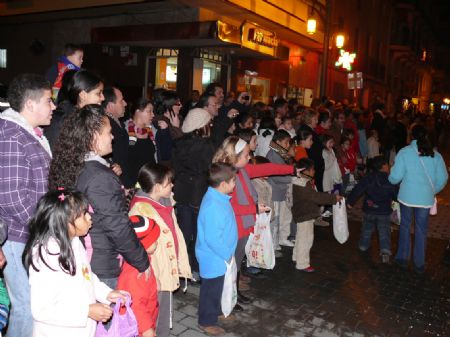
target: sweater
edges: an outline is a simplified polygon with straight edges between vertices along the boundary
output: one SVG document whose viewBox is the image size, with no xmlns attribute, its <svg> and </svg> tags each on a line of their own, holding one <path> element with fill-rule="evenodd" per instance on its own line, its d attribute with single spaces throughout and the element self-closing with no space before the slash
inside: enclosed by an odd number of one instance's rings
<svg viewBox="0 0 450 337">
<path fill-rule="evenodd" d="M 197 259 L 199 264 L 201 278 L 215 278 L 224 275 L 226 271 L 226 266 L 225 261 L 229 262 L 234 253 L 237 245 L 238 237 L 236 221 L 234 212 L 230 202 L 231 197 L 222 193 L 211 187 L 209 187 L 201 203 L 198 219 L 197 239 L 195 249 Z"/>
<path fill-rule="evenodd" d="M 398 197 L 398 201 L 407 206 L 412 207 L 420 207 L 429 208 L 433 207 L 435 194 L 439 193 L 446 185 L 448 178 L 447 168 L 441 155 L 436 150 L 434 157 L 427 156 L 419 157 L 417 145 L 417 141 L 413 140 L 410 145 L 405 147 L 397 154 L 394 165 L 389 176 L 389 180 L 392 184 L 396 184 L 400 183 L 400 189 Z M 434 190 L 429 179 L 430 178 L 434 186 Z"/>
<path fill-rule="evenodd" d="M 272 188 L 272 200 L 275 202 L 279 202 L 286 201 L 287 193 L 288 188 L 290 183 L 292 183 L 292 177 L 284 175 L 285 176 L 273 176 L 269 177 L 268 181 Z M 281 156 L 278 152 L 275 151 L 271 148 L 267 154 L 267 159 L 271 162 L 277 164 L 286 164 L 285 160 Z"/>
<path fill-rule="evenodd" d="M 336 195 L 323 192 L 317 192 L 312 183 L 310 178 L 302 176 L 303 177 L 297 177 L 293 179 L 293 202 L 292 213 L 294 222 L 298 223 L 315 219 L 320 216 L 320 206 L 325 205 L 331 205 L 337 203 Z"/>
<path fill-rule="evenodd" d="M 71 241 L 76 267 L 76 274 L 73 276 L 61 270 L 58 260 L 59 256 L 59 246 L 55 239 L 50 239 L 47 247 L 50 254 L 44 249 L 42 251 L 43 257 L 48 266 L 36 255 L 37 251 L 33 249 L 33 260 L 39 271 L 34 270 L 30 265 L 29 272 L 30 295 L 31 309 L 33 320 L 33 337 L 52 337 L 56 336 L 73 337 L 94 337 L 96 330 L 97 322 L 88 317 L 89 306 L 97 301 L 107 304 L 111 303 L 107 300 L 108 293 L 112 291 L 107 285 L 100 281 L 92 271 L 88 261 L 86 252 L 79 238 L 75 237 Z"/>
<path fill-rule="evenodd" d="M 348 197 L 347 202 L 348 204 L 353 206 L 362 194 L 364 194 L 364 200 L 363 209 L 364 213 L 378 215 L 389 215 L 392 211 L 391 206 L 392 200 L 396 199 L 397 190 L 396 187 L 389 182 L 387 173 L 376 171 L 362 178 L 354 188 Z"/>
</svg>

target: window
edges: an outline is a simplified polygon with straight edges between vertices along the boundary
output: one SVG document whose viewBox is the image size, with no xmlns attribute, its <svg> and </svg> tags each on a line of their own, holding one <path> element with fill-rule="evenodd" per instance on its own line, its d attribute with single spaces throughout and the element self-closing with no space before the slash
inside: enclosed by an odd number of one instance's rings
<svg viewBox="0 0 450 337">
<path fill-rule="evenodd" d="M 0 70 L 1 68 L 5 69 L 7 66 L 7 50 L 5 49 L 0 49 Z"/>
</svg>

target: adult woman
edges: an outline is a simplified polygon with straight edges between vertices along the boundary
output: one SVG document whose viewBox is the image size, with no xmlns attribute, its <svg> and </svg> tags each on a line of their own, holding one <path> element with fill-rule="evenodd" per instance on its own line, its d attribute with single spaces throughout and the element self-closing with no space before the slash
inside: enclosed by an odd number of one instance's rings
<svg viewBox="0 0 450 337">
<path fill-rule="evenodd" d="M 414 269 L 417 273 L 423 273 L 425 269 L 425 250 L 428 220 L 431 208 L 435 202 L 435 195 L 443 189 L 446 184 L 448 177 L 446 166 L 442 157 L 438 152 L 434 150 L 429 140 L 425 127 L 421 125 L 415 125 L 412 129 L 411 134 L 413 139 L 411 143 L 400 151 L 395 159 L 395 164 L 392 169 L 389 177 L 389 181 L 394 184 L 400 183 L 400 188 L 398 199 L 400 205 L 401 219 L 398 248 L 395 258 L 395 262 L 403 268 L 407 268 L 410 251 L 410 225 L 414 214 L 415 221 L 415 237 L 413 257 Z"/>
<path fill-rule="evenodd" d="M 175 139 L 180 138 L 183 134 L 180 128 L 181 124 L 180 119 L 180 112 L 182 105 L 179 97 L 175 91 L 162 91 L 160 97 L 159 102 L 156 106 L 156 114 L 155 121 L 159 129 L 156 135 L 157 158 L 159 163 L 169 163 L 171 159 L 173 144 Z"/>
<path fill-rule="evenodd" d="M 133 106 L 131 114 L 131 119 L 125 123 L 125 128 L 127 131 L 129 136 L 128 159 L 129 180 L 132 186 L 136 183 L 139 171 L 142 166 L 147 163 L 152 164 L 156 164 L 155 155 L 155 139 L 151 124 L 154 117 L 153 104 L 148 100 L 144 98 L 140 98 Z"/>
<path fill-rule="evenodd" d="M 53 114 L 50 126 L 45 128 L 44 133 L 48 140 L 52 149 L 55 144 L 62 125 L 66 117 L 75 110 L 82 108 L 86 105 L 91 104 L 96 104 L 100 105 L 104 99 L 103 92 L 103 84 L 101 79 L 94 74 L 85 70 L 76 72 L 72 71 L 67 72 L 64 74 L 63 83 L 64 87 L 60 90 L 62 94 L 61 102 L 58 102 L 58 106 Z"/>
<path fill-rule="evenodd" d="M 229 136 L 223 143 L 214 156 L 213 162 L 224 162 L 233 165 L 237 168 L 236 187 L 231 196 L 231 203 L 235 213 L 238 230 L 238 243 L 235 254 L 236 262 L 239 271 L 243 259 L 245 255 L 245 248 L 250 232 L 252 232 L 254 227 L 257 213 L 261 213 L 269 210 L 268 205 L 258 204 L 258 197 L 256 191 L 251 183 L 250 179 L 275 175 L 288 175 L 293 173 L 293 167 L 289 165 L 271 164 L 261 164 L 257 165 L 249 164 L 250 154 L 250 149 L 248 144 L 243 140 L 235 136 Z M 247 303 L 251 300 L 239 293 L 239 281 L 238 284 L 238 301 L 241 303 Z M 239 280 L 239 274 L 237 279 Z"/>
<path fill-rule="evenodd" d="M 100 105 L 88 105 L 83 108 L 69 115 L 64 122 L 61 131 L 62 136 L 55 145 L 49 176 L 49 189 L 68 188 L 76 188 L 85 194 L 92 206 L 94 212 L 92 216 L 93 226 L 89 234 L 89 239 L 85 240 L 87 248 L 91 247 L 91 263 L 92 269 L 103 282 L 115 289 L 120 271 L 120 265 L 119 254 L 130 264 L 141 272 L 149 272 L 149 260 L 145 250 L 137 238 L 128 219 L 124 193 L 119 178 L 110 168 L 108 164 L 102 157 L 112 152 L 112 139 L 110 122 Z"/>
</svg>

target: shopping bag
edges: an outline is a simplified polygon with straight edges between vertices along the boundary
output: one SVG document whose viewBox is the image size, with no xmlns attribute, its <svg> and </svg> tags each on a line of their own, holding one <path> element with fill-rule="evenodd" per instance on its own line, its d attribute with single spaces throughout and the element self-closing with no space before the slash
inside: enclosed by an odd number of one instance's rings
<svg viewBox="0 0 450 337">
<path fill-rule="evenodd" d="M 255 227 L 254 228 L 254 233 L 251 233 L 247 242 L 245 249 L 247 260 L 247 266 L 250 267 L 250 266 L 264 269 L 273 269 L 275 265 L 275 254 L 272 236 L 270 226 L 271 212 L 267 213 L 257 214 Z"/>
<path fill-rule="evenodd" d="M 345 199 L 343 199 L 333 206 L 333 229 L 334 235 L 338 242 L 342 244 L 346 242 L 349 236 L 348 224 Z"/>
<path fill-rule="evenodd" d="M 126 310 L 124 314 L 120 314 L 121 303 L 122 303 L 121 299 L 118 299 L 113 311 L 113 315 L 110 327 L 107 331 L 102 322 L 98 323 L 96 332 L 95 337 L 134 337 L 138 336 L 138 327 L 136 318 L 131 308 L 131 300 L 130 296 L 127 296 L 127 300 L 125 302 L 125 308 Z"/>
<path fill-rule="evenodd" d="M 432 207 L 431 206 L 429 214 L 432 215 L 437 215 L 437 199 L 435 196 L 434 201 L 434 203 Z"/>
<path fill-rule="evenodd" d="M 227 268 L 226 273 L 224 279 L 224 285 L 222 293 L 221 302 L 222 313 L 226 317 L 230 315 L 233 309 L 237 302 L 237 286 L 236 282 L 237 278 L 237 268 L 234 256 L 233 256 L 230 262 L 225 261 L 226 266 Z"/>
<path fill-rule="evenodd" d="M 391 222 L 395 224 L 400 225 L 401 218 L 400 207 L 399 203 L 395 201 L 392 201 L 391 205 L 392 211 L 390 218 Z"/>
</svg>

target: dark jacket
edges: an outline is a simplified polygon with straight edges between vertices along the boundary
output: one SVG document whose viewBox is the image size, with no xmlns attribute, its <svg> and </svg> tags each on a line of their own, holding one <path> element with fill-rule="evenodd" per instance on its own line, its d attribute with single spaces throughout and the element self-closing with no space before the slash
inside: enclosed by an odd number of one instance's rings
<svg viewBox="0 0 450 337">
<path fill-rule="evenodd" d="M 337 203 L 336 195 L 323 192 L 316 191 L 309 178 L 303 177 L 297 177 L 293 179 L 293 202 L 292 213 L 294 222 L 297 223 L 312 220 L 318 218 L 320 215 L 320 206 L 325 205 L 331 205 Z"/>
<path fill-rule="evenodd" d="M 130 177 L 129 167 L 128 162 L 129 164 L 128 154 L 129 138 L 127 130 L 124 128 L 123 124 L 119 124 L 112 118 L 108 116 L 111 125 L 112 131 L 111 131 L 114 138 L 112 144 L 113 151 L 111 157 L 113 162 L 119 164 L 122 170 L 122 174 L 120 178 L 123 184 L 126 188 L 130 188 L 134 185 Z"/>
<path fill-rule="evenodd" d="M 314 176 L 316 186 L 319 191 L 323 191 L 323 176 L 325 168 L 325 165 L 323 157 L 323 147 L 322 142 L 320 138 L 314 130 L 306 124 L 302 124 L 299 130 L 307 130 L 311 132 L 313 136 L 313 143 L 310 149 L 307 150 L 308 156 L 310 159 L 314 161 L 315 171 L 315 178 Z"/>
<path fill-rule="evenodd" d="M 149 266 L 149 261 L 148 256 L 144 248 L 138 239 L 130 223 L 125 202 L 125 197 L 119 178 L 113 173 L 111 169 L 96 161 L 88 161 L 85 164 L 77 180 L 77 189 L 84 193 L 92 206 L 94 211 L 92 218 L 93 225 L 89 233 L 93 249 L 93 253 L 91 261 L 92 270 L 100 278 L 115 278 L 119 276 L 121 268 L 119 262 L 119 254 L 131 265 L 141 272 L 145 271 Z"/>
<path fill-rule="evenodd" d="M 389 182 L 387 173 L 378 171 L 370 174 L 361 179 L 359 183 L 354 188 L 348 197 L 347 202 L 352 207 L 363 193 L 365 195 L 364 200 L 363 209 L 364 213 L 379 215 L 388 215 L 392 213 L 391 205 L 392 201 L 396 199 L 397 193 L 397 188 Z"/>
<path fill-rule="evenodd" d="M 75 106 L 74 106 L 68 101 L 62 101 L 58 106 L 53 113 L 50 126 L 44 127 L 44 134 L 49 142 L 51 149 L 54 150 L 54 146 L 65 119 L 69 114 L 76 110 Z"/>
<path fill-rule="evenodd" d="M 208 187 L 207 178 L 210 165 L 217 147 L 210 138 L 202 138 L 190 133 L 178 139 L 175 144 L 172 159 L 172 164 L 175 171 L 174 196 L 177 203 L 189 205 L 195 207 L 199 207 L 203 196 L 206 192 Z"/>
</svg>

